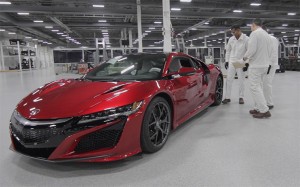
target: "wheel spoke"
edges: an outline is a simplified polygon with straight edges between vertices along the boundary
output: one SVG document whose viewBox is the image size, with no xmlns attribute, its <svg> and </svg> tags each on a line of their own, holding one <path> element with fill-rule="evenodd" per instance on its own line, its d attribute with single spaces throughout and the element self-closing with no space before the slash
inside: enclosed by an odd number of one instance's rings
<svg viewBox="0 0 300 187">
<path fill-rule="evenodd" d="M 150 140 L 153 140 L 155 136 L 159 135 L 158 134 L 157 130 L 150 138 Z"/>
</svg>

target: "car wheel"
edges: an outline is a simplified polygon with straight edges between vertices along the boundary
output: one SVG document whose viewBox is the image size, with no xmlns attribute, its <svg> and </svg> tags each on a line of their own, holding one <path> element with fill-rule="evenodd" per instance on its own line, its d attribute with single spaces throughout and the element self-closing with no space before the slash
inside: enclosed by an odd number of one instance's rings
<svg viewBox="0 0 300 187">
<path fill-rule="evenodd" d="M 170 132 L 172 119 L 171 118 L 171 111 L 170 107 L 168 103 L 164 98 L 160 97 L 155 97 L 151 102 L 146 110 L 143 121 L 141 133 L 141 145 L 143 152 L 149 153 L 153 153 L 156 152 L 162 148 L 166 142 L 169 134 Z"/>
<path fill-rule="evenodd" d="M 222 101 L 223 93 L 223 81 L 221 77 L 219 76 L 218 76 L 216 84 L 216 86 L 214 102 L 212 105 L 215 106 L 220 105 Z"/>
</svg>

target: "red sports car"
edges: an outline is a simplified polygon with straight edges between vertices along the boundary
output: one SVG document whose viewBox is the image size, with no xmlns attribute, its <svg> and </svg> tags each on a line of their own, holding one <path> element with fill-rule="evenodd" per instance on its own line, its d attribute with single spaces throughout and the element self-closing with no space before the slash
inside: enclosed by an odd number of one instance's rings
<svg viewBox="0 0 300 187">
<path fill-rule="evenodd" d="M 206 65 L 199 60 L 186 54 L 173 52 L 168 54 L 162 53 L 150 54 L 146 53 L 125 55 L 108 61 L 95 68 L 79 79 L 60 80 L 49 83 L 35 90 L 19 103 L 12 115 L 10 123 L 10 131 L 12 142 L 11 149 L 24 155 L 34 158 L 53 162 L 68 161 L 84 161 L 99 162 L 119 160 L 143 152 L 152 153 L 158 151 L 164 146 L 171 131 L 185 121 L 204 109 L 211 105 L 219 105 L 222 99 L 223 87 L 223 77 L 219 68 L 214 65 Z"/>
</svg>

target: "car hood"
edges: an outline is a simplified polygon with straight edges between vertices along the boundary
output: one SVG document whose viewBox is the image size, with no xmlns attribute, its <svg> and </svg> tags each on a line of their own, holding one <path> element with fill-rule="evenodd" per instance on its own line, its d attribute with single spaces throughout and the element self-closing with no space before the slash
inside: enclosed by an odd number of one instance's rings
<svg viewBox="0 0 300 187">
<path fill-rule="evenodd" d="M 50 83 L 34 91 L 21 101 L 17 106 L 17 111 L 24 117 L 28 119 L 33 119 L 37 120 L 42 119 L 53 119 L 79 116 L 104 110 L 115 107 L 122 106 L 135 102 L 138 98 L 133 98 L 128 95 L 133 93 L 131 92 L 137 92 L 144 83 L 142 82 L 103 82 L 80 80 L 71 79 L 67 80 L 61 80 Z"/>
</svg>

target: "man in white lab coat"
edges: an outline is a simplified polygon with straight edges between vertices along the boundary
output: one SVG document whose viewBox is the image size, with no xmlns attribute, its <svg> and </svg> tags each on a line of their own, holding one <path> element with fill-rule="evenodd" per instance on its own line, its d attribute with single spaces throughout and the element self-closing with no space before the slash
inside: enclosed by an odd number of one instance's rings
<svg viewBox="0 0 300 187">
<path fill-rule="evenodd" d="M 235 25 L 231 27 L 231 32 L 233 35 L 229 40 L 227 45 L 226 47 L 225 64 L 225 68 L 229 70 L 227 70 L 226 89 L 225 94 L 226 92 L 225 99 L 221 103 L 226 104 L 231 101 L 231 95 L 232 85 L 236 72 L 238 76 L 239 88 L 239 104 L 244 104 L 244 87 L 245 73 L 242 68 L 238 68 L 234 67 L 233 63 L 237 63 L 241 61 L 245 54 L 247 50 L 247 48 L 249 37 L 242 33 L 240 26 L 236 25 Z"/>
<path fill-rule="evenodd" d="M 263 91 L 263 86 L 262 88 L 264 78 L 267 74 L 271 62 L 272 48 L 272 42 L 270 37 L 267 32 L 262 29 L 262 21 L 259 19 L 255 19 L 252 23 L 251 28 L 252 32 L 250 35 L 249 39 L 247 52 L 244 56 L 244 61 L 249 60 L 249 75 L 248 73 L 250 87 L 250 91 L 255 103 L 254 109 L 249 111 L 253 116 L 255 118 L 267 118 L 271 116 L 270 112 L 265 99 Z"/>
<path fill-rule="evenodd" d="M 274 107 L 272 89 L 272 84 L 276 69 L 279 69 L 278 60 L 278 53 L 279 41 L 274 36 L 270 35 L 272 43 L 273 51 L 271 58 L 271 67 L 269 71 L 269 74 L 267 74 L 263 81 L 263 89 L 265 98 L 269 109 L 272 109 Z M 262 28 L 266 31 L 267 31 L 267 29 L 264 25 Z"/>
</svg>

